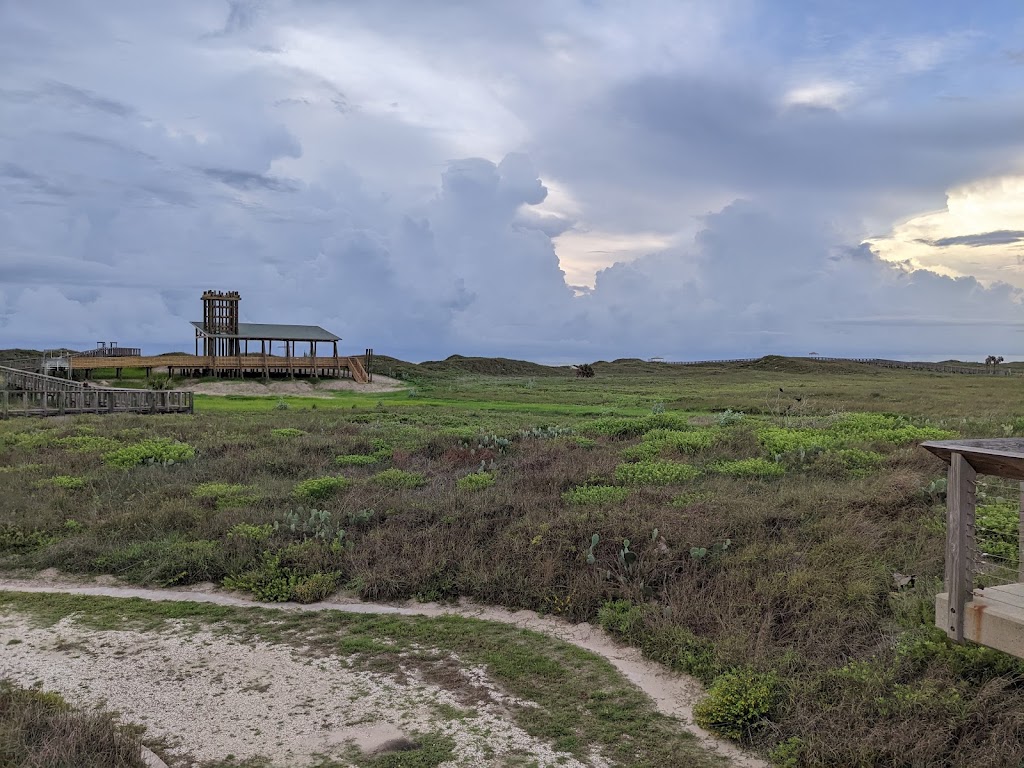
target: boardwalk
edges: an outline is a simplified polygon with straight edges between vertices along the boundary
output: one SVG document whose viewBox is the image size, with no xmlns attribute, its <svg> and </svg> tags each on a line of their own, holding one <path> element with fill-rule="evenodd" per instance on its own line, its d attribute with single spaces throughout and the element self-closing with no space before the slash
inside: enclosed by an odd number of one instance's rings
<svg viewBox="0 0 1024 768">
<path fill-rule="evenodd" d="M 52 416 L 91 413 L 193 413 L 193 393 L 185 391 L 103 388 L 55 377 L 38 374 L 0 365 L 0 419 L 21 416 Z"/>
<path fill-rule="evenodd" d="M 149 374 L 155 369 L 166 369 L 168 375 L 243 375 L 268 377 L 275 375 L 330 377 L 349 377 L 358 383 L 367 383 L 370 379 L 364 357 L 284 357 L 265 354 L 233 355 L 226 356 L 170 354 L 155 356 L 126 356 L 113 359 L 108 358 L 75 356 L 70 357 L 71 372 L 83 372 L 87 377 L 93 371 L 99 369 L 115 369 L 115 375 L 123 368 L 145 369 Z"/>
</svg>

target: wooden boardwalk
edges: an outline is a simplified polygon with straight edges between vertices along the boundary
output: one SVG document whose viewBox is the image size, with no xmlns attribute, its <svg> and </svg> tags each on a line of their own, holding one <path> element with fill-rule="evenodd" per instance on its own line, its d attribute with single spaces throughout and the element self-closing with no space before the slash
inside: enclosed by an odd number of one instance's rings
<svg viewBox="0 0 1024 768">
<path fill-rule="evenodd" d="M 193 392 L 170 390 L 126 389 L 96 387 L 66 379 L 38 374 L 0 365 L 0 419 L 22 416 L 53 416 L 92 413 L 101 414 L 126 413 L 156 414 L 161 413 L 193 413 Z"/>
<path fill-rule="evenodd" d="M 151 372 L 156 369 L 166 369 L 168 374 L 185 376 L 212 375 L 267 377 L 274 375 L 329 377 L 348 377 L 359 383 L 366 383 L 371 379 L 361 357 L 285 357 L 261 354 L 222 356 L 210 356 L 179 354 L 154 356 L 125 356 L 114 358 L 74 356 L 70 358 L 71 372 L 85 372 L 86 377 L 96 369 L 108 369 L 139 368 Z"/>
</svg>

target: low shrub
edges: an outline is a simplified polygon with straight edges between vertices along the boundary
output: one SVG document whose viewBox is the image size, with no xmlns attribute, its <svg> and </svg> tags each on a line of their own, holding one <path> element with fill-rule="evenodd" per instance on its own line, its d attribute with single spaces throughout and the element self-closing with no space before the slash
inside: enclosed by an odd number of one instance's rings
<svg viewBox="0 0 1024 768">
<path fill-rule="evenodd" d="M 195 498 L 204 498 L 215 499 L 223 497 L 240 495 L 246 491 L 246 486 L 239 484 L 232 484 L 220 482 L 207 482 L 199 485 L 193 488 L 191 494 Z"/>
<path fill-rule="evenodd" d="M 617 504 L 622 503 L 629 495 L 630 489 L 625 487 L 600 485 L 581 486 L 565 492 L 562 496 L 563 500 L 571 504 L 586 505 L 594 505 Z"/>
<path fill-rule="evenodd" d="M 287 426 L 286 428 L 276 428 L 271 430 L 271 435 L 275 437 L 288 438 L 299 437 L 307 434 L 304 430 Z"/>
<path fill-rule="evenodd" d="M 591 434 L 602 435 L 617 438 L 628 438 L 640 436 L 651 430 L 660 429 L 682 430 L 689 427 L 689 415 L 672 412 L 666 412 L 642 417 L 631 418 L 609 417 L 604 417 L 596 419 L 586 426 L 585 431 Z"/>
<path fill-rule="evenodd" d="M 17 554 L 34 551 L 42 548 L 54 542 L 57 538 L 46 532 L 38 530 L 27 530 L 11 525 L 0 525 L 0 554 Z"/>
<path fill-rule="evenodd" d="M 748 736 L 751 730 L 769 716 L 778 696 L 778 683 L 774 674 L 762 674 L 748 668 L 743 668 L 720 675 L 712 682 L 706 697 L 694 707 L 694 718 L 699 725 L 722 736 L 738 740 Z"/>
<path fill-rule="evenodd" d="M 784 475 L 786 470 L 784 465 L 761 458 L 750 458 L 740 460 L 719 462 L 711 466 L 713 473 L 740 478 L 759 478 L 763 479 L 777 477 Z"/>
<path fill-rule="evenodd" d="M 249 487 L 239 484 L 231 484 L 219 482 L 208 482 L 196 486 L 191 493 L 194 498 L 212 500 L 217 509 L 223 509 L 243 507 L 249 506 L 259 501 L 261 497 L 257 494 L 251 493 Z"/>
<path fill-rule="evenodd" d="M 420 487 L 426 484 L 426 478 L 424 474 L 417 472 L 411 472 L 394 468 L 385 470 L 371 477 L 370 481 L 375 484 L 386 488 L 395 489 L 412 489 Z"/>
<path fill-rule="evenodd" d="M 126 469 L 145 464 L 157 464 L 166 466 L 190 460 L 195 457 L 195 449 L 186 443 L 171 440 L 164 438 L 155 438 L 146 440 L 108 452 L 103 455 L 103 461 L 110 465 Z"/>
<path fill-rule="evenodd" d="M 300 603 L 312 603 L 322 601 L 333 593 L 337 588 L 339 577 L 337 572 L 330 573 L 316 573 L 299 579 L 292 589 L 292 599 Z"/>
<path fill-rule="evenodd" d="M 137 735 L 118 724 L 114 716 L 103 712 L 75 712 L 59 694 L 18 687 L 7 681 L 0 681 L 0 766 L 31 766 L 39 768 L 56 768 L 60 766 L 74 766 L 78 768 L 145 768 L 140 752 L 141 744 Z"/>
<path fill-rule="evenodd" d="M 485 471 L 481 472 L 479 471 L 463 476 L 456 481 L 456 486 L 461 490 L 473 491 L 486 489 L 494 485 L 495 479 L 494 473 Z"/>
<path fill-rule="evenodd" d="M 692 480 L 700 475 L 700 469 L 688 464 L 666 461 L 642 461 L 635 463 L 620 464 L 616 470 L 616 478 L 619 482 L 629 485 L 651 485 L 655 486 L 682 483 Z"/>
<path fill-rule="evenodd" d="M 621 639 L 634 644 L 642 634 L 645 615 L 648 609 L 646 606 L 636 605 L 627 600 L 614 600 L 605 602 L 598 610 L 598 624 L 605 630 Z"/>
<path fill-rule="evenodd" d="M 312 478 L 300 482 L 293 488 L 292 495 L 298 499 L 310 501 L 320 501 L 330 498 L 338 491 L 350 486 L 351 482 L 347 478 L 335 476 Z"/>
<path fill-rule="evenodd" d="M 222 583 L 225 588 L 251 593 L 258 600 L 269 602 L 282 602 L 293 600 L 302 603 L 311 603 L 323 600 L 335 591 L 340 579 L 340 572 L 323 572 L 305 573 L 285 561 L 286 550 L 281 553 L 264 552 L 262 559 L 256 567 L 242 573 L 226 576 Z M 303 545 L 293 545 L 292 550 Z"/>
<path fill-rule="evenodd" d="M 341 466 L 361 466 L 370 465 L 378 463 L 378 457 L 373 454 L 349 454 L 336 456 L 335 463 Z"/>
<path fill-rule="evenodd" d="M 220 542 L 206 539 L 185 539 L 177 534 L 153 540 L 131 543 L 97 557 L 92 564 L 93 570 L 117 575 L 129 580 L 166 586 L 218 580 L 223 576 L 224 568 Z"/>
</svg>

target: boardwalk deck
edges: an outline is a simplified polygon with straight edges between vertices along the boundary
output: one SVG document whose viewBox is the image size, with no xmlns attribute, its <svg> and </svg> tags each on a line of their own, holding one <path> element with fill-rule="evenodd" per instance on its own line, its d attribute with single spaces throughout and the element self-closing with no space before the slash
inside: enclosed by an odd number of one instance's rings
<svg viewBox="0 0 1024 768">
<path fill-rule="evenodd" d="M 365 383 L 370 379 L 360 357 L 286 357 L 258 354 L 223 356 L 172 355 L 154 356 L 126 356 L 115 359 L 71 357 L 71 372 L 83 371 L 87 373 L 99 369 L 141 368 L 149 371 L 162 368 L 170 374 L 193 375 L 206 373 L 249 376 L 268 376 L 276 374 L 333 377 L 349 377 L 359 383 Z"/>
<path fill-rule="evenodd" d="M 91 413 L 105 414 L 116 413 L 193 413 L 193 392 L 170 390 L 128 389 L 93 387 L 83 383 L 0 366 L 0 419 L 21 416 L 52 416 Z"/>
</svg>

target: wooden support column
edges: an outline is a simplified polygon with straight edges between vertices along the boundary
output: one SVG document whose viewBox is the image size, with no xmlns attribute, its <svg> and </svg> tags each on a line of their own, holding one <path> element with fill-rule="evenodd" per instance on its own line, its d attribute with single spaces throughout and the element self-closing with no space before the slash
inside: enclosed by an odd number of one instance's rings
<svg viewBox="0 0 1024 768">
<path fill-rule="evenodd" d="M 966 604 L 970 599 L 972 588 L 974 538 L 973 534 L 976 504 L 976 471 L 960 453 L 953 452 L 950 457 L 947 490 L 947 535 L 945 557 L 946 590 L 948 594 L 948 608 L 945 632 L 958 642 L 963 642 Z"/>
<path fill-rule="evenodd" d="M 333 355 L 334 359 L 335 375 L 337 378 L 341 378 L 341 367 L 339 358 L 338 353 L 338 348 L 337 341 L 333 341 Z"/>
<path fill-rule="evenodd" d="M 316 341 L 310 342 L 310 347 L 312 366 L 312 376 L 315 378 L 319 376 L 317 368 L 316 345 Z"/>
</svg>

